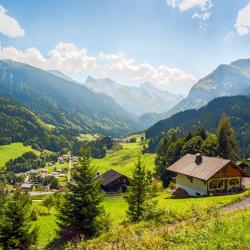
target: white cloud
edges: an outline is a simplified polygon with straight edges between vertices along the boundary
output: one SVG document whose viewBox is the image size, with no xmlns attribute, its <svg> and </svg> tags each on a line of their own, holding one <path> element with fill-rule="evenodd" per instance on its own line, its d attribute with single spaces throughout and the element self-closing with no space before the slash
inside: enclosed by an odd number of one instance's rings
<svg viewBox="0 0 250 250">
<path fill-rule="evenodd" d="M 44 57 L 36 48 L 29 48 L 24 51 L 15 49 L 14 47 L 4 47 L 0 52 L 0 59 L 10 59 L 21 62 L 29 64 L 44 69 L 56 69 L 68 74 L 76 74 L 95 68 L 96 64 L 96 59 L 88 55 L 88 51 L 85 49 L 78 49 L 74 44 L 70 43 L 59 43 L 53 49 L 48 52 L 48 56 Z"/>
<path fill-rule="evenodd" d="M 192 16 L 192 18 L 198 18 L 205 22 L 206 21 L 210 18 L 211 14 L 211 10 L 213 5 L 212 2 L 212 0 L 167 0 L 167 5 L 174 8 L 176 7 L 180 8 L 178 9 L 183 12 L 192 9 L 198 9 Z"/>
<path fill-rule="evenodd" d="M 5 47 L 0 50 L 0 59 L 11 59 L 17 61 L 22 62 L 48 70 L 49 69 L 58 70 L 69 75 L 76 77 L 81 77 L 82 75 L 93 74 L 100 77 L 114 77 L 122 80 L 127 84 L 131 84 L 133 85 L 141 83 L 145 81 L 153 82 L 158 88 L 171 90 L 171 88 L 175 89 L 176 86 L 182 85 L 183 89 L 182 93 L 185 94 L 196 81 L 196 78 L 190 74 L 183 71 L 183 70 L 175 68 L 171 68 L 165 65 L 161 65 L 156 67 L 147 62 L 141 63 L 132 58 L 127 58 L 123 53 L 111 54 L 100 53 L 96 56 L 90 56 L 85 48 L 78 49 L 73 43 L 62 43 L 62 42 L 54 46 L 56 47 L 49 51 L 47 57 L 45 57 L 35 48 L 29 48 L 23 51 L 12 47 Z"/>
<path fill-rule="evenodd" d="M 7 14 L 7 10 L 5 9 L 0 5 L 0 33 L 13 38 L 23 36 L 25 32 L 24 31 L 21 27 L 16 19 L 8 15 Z"/>
<path fill-rule="evenodd" d="M 171 68 L 165 65 L 160 65 L 159 67 L 155 67 L 148 63 L 147 62 L 143 63 L 139 63 L 134 59 L 130 59 L 126 58 L 123 54 L 106 54 L 100 53 L 100 57 L 104 62 L 102 69 L 104 74 L 111 75 L 117 75 L 125 79 L 129 80 L 133 82 L 141 82 L 148 81 L 152 82 L 156 84 L 163 89 L 168 88 L 177 83 L 179 84 L 184 83 L 188 88 L 196 82 L 196 78 L 190 74 L 183 71 L 183 70 L 175 68 Z"/>
<path fill-rule="evenodd" d="M 250 2 L 246 7 L 240 10 L 239 10 L 235 26 L 237 30 L 237 32 L 241 35 L 245 35 L 249 33 L 250 31 Z"/>
</svg>

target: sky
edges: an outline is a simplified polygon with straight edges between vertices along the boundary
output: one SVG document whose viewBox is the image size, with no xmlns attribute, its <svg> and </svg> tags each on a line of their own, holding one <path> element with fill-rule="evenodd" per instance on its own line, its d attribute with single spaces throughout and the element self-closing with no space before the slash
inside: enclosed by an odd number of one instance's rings
<svg viewBox="0 0 250 250">
<path fill-rule="evenodd" d="M 84 81 L 88 75 L 100 78 L 111 78 L 123 84 L 130 85 L 138 85 L 146 81 L 152 82 L 156 87 L 178 94 L 186 95 L 192 86 L 201 78 L 208 74 L 220 64 L 228 64 L 236 59 L 250 58 L 250 0 L 91 0 L 87 1 L 79 0 L 0 0 L 0 59 L 10 59 L 26 63 L 40 68 L 58 70 L 80 81 Z"/>
</svg>

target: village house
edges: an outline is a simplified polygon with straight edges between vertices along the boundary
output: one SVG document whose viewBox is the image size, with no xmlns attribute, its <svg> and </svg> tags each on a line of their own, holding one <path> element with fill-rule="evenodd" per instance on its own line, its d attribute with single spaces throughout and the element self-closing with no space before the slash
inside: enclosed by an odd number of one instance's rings
<svg viewBox="0 0 250 250">
<path fill-rule="evenodd" d="M 175 182 L 176 180 L 176 186 L 175 195 L 180 196 L 205 196 L 210 194 L 231 193 L 240 191 L 242 188 L 242 182 L 241 178 L 248 175 L 241 168 L 229 160 L 213 157 L 209 157 L 203 156 L 199 154 L 194 155 L 192 154 L 187 154 L 168 168 L 168 170 L 176 174 Z"/>
<path fill-rule="evenodd" d="M 129 183 L 129 178 L 126 176 L 112 169 L 108 171 L 101 175 L 99 175 L 96 177 L 101 179 L 101 188 L 106 192 L 110 193 L 114 193 L 125 192 Z"/>
<path fill-rule="evenodd" d="M 23 185 L 22 183 L 20 187 L 23 192 L 27 192 L 32 190 L 33 186 L 33 184 L 31 183 L 23 183 Z"/>
</svg>

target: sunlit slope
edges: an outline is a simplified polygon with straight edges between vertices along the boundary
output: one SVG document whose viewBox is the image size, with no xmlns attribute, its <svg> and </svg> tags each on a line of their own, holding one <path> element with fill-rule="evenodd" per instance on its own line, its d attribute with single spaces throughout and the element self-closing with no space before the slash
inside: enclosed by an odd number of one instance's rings
<svg viewBox="0 0 250 250">
<path fill-rule="evenodd" d="M 107 156 L 101 159 L 93 159 L 93 164 L 97 167 L 99 172 L 102 173 L 111 169 L 115 170 L 129 176 L 131 176 L 132 171 L 139 156 L 143 147 L 144 142 L 139 142 L 135 143 L 128 143 L 122 144 L 123 147 L 124 148 L 120 150 L 107 155 Z M 148 170 L 154 171 L 155 166 L 154 163 L 155 155 L 153 154 L 144 154 L 142 155 L 141 156 L 142 160 Z"/>
</svg>

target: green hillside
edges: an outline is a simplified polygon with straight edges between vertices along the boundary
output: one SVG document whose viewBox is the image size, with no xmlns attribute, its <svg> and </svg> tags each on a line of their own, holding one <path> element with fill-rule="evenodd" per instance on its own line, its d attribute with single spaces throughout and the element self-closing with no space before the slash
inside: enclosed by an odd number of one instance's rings
<svg viewBox="0 0 250 250">
<path fill-rule="evenodd" d="M 127 143 L 121 144 L 123 148 L 123 149 L 117 151 L 110 154 L 107 154 L 104 158 L 100 159 L 93 159 L 93 164 L 97 167 L 99 172 L 102 173 L 111 169 L 115 170 L 124 174 L 128 176 L 131 176 L 132 170 L 137 160 L 137 158 L 140 154 L 143 147 L 144 142 L 138 142 L 134 143 Z M 151 171 L 154 171 L 154 163 L 155 155 L 153 154 L 145 154 L 141 156 L 144 163 L 147 169 Z"/>
<path fill-rule="evenodd" d="M 169 249 L 165 243 L 172 244 L 171 239 L 175 238 L 175 242 L 180 248 L 178 249 L 195 249 L 196 242 L 193 238 L 199 234 L 192 229 L 198 227 L 201 231 L 203 237 L 199 239 L 200 244 L 204 243 L 206 247 L 201 249 L 215 249 L 209 248 L 214 241 L 208 242 L 217 235 L 226 245 L 228 239 L 226 230 L 230 228 L 230 245 L 234 240 L 233 234 L 242 234 L 241 239 L 236 241 L 236 245 L 241 243 L 247 246 L 247 242 L 244 244 L 243 239 L 249 240 L 246 233 L 249 229 L 249 210 L 239 213 L 232 213 L 228 216 L 220 213 L 217 209 L 242 199 L 243 196 L 249 196 L 249 190 L 242 194 L 208 197 L 179 199 L 173 198 L 169 193 L 165 192 L 160 193 L 155 199 L 157 202 L 155 207 L 163 209 L 165 213 L 159 221 L 150 220 L 141 222 L 137 224 L 127 223 L 125 224 L 121 222 L 126 220 L 127 202 L 122 197 L 118 198 L 106 198 L 103 202 L 104 207 L 109 215 L 112 225 L 110 231 L 92 240 L 82 241 L 81 239 L 78 243 L 78 249 L 121 249 L 117 246 L 123 245 L 127 249 Z M 44 212 L 38 218 L 35 224 L 40 226 L 38 238 L 38 243 L 39 249 L 47 249 L 46 245 L 56 237 L 56 228 L 57 230 L 56 218 L 57 210 L 53 209 L 50 215 L 46 215 L 46 208 L 36 198 L 32 206 Z M 243 227 L 233 227 L 237 220 L 241 220 Z M 171 229 L 178 233 L 179 241 L 173 234 L 169 233 Z M 192 233 L 192 241 L 189 241 L 188 231 Z M 181 248 L 186 243 L 190 244 L 188 248 Z M 68 249 L 74 249 L 77 247 L 70 244 Z M 221 249 L 240 249 L 242 248 L 218 248 Z M 219 221 L 218 228 L 214 228 Z M 225 230 L 222 229 L 225 225 Z M 242 249 L 249 249 L 243 247 Z"/>
<path fill-rule="evenodd" d="M 21 143 L 11 143 L 13 144 L 5 145 L 0 145 L 0 169 L 2 169 L 4 167 L 5 163 L 11 159 L 13 159 L 19 157 L 23 154 L 32 150 L 33 149 L 29 146 L 25 146 Z"/>
<path fill-rule="evenodd" d="M 0 95 L 0 144 L 8 144 L 14 142 L 23 142 L 36 148 L 48 149 L 54 151 L 58 151 L 63 147 L 68 145 L 67 137 L 63 133 L 62 131 L 54 128 L 45 124 L 41 119 L 28 109 L 19 103 L 16 102 L 12 99 L 4 95 Z"/>
<path fill-rule="evenodd" d="M 151 127 L 146 131 L 146 137 L 149 138 L 157 137 L 163 132 L 165 132 L 172 128 L 179 127 L 184 134 L 191 130 L 191 131 L 195 131 L 199 127 L 204 127 L 208 131 L 213 132 L 217 128 L 218 122 L 222 115 L 225 114 L 229 117 L 244 154 L 250 154 L 250 111 L 250 97 L 240 96 L 236 96 L 232 97 L 224 97 L 218 98 L 212 101 L 204 107 L 197 110 L 189 110 L 182 112 L 176 114 L 169 118 L 160 121 Z"/>
<path fill-rule="evenodd" d="M 95 93 L 84 86 L 73 81 L 63 78 L 51 73 L 25 64 L 16 62 L 9 60 L 0 60 L 0 92 L 13 98 L 27 107 L 45 122 L 66 129 L 71 133 L 75 132 L 88 133 L 99 133 L 111 135 L 131 132 L 138 128 L 133 118 L 110 97 L 100 93 Z"/>
</svg>

